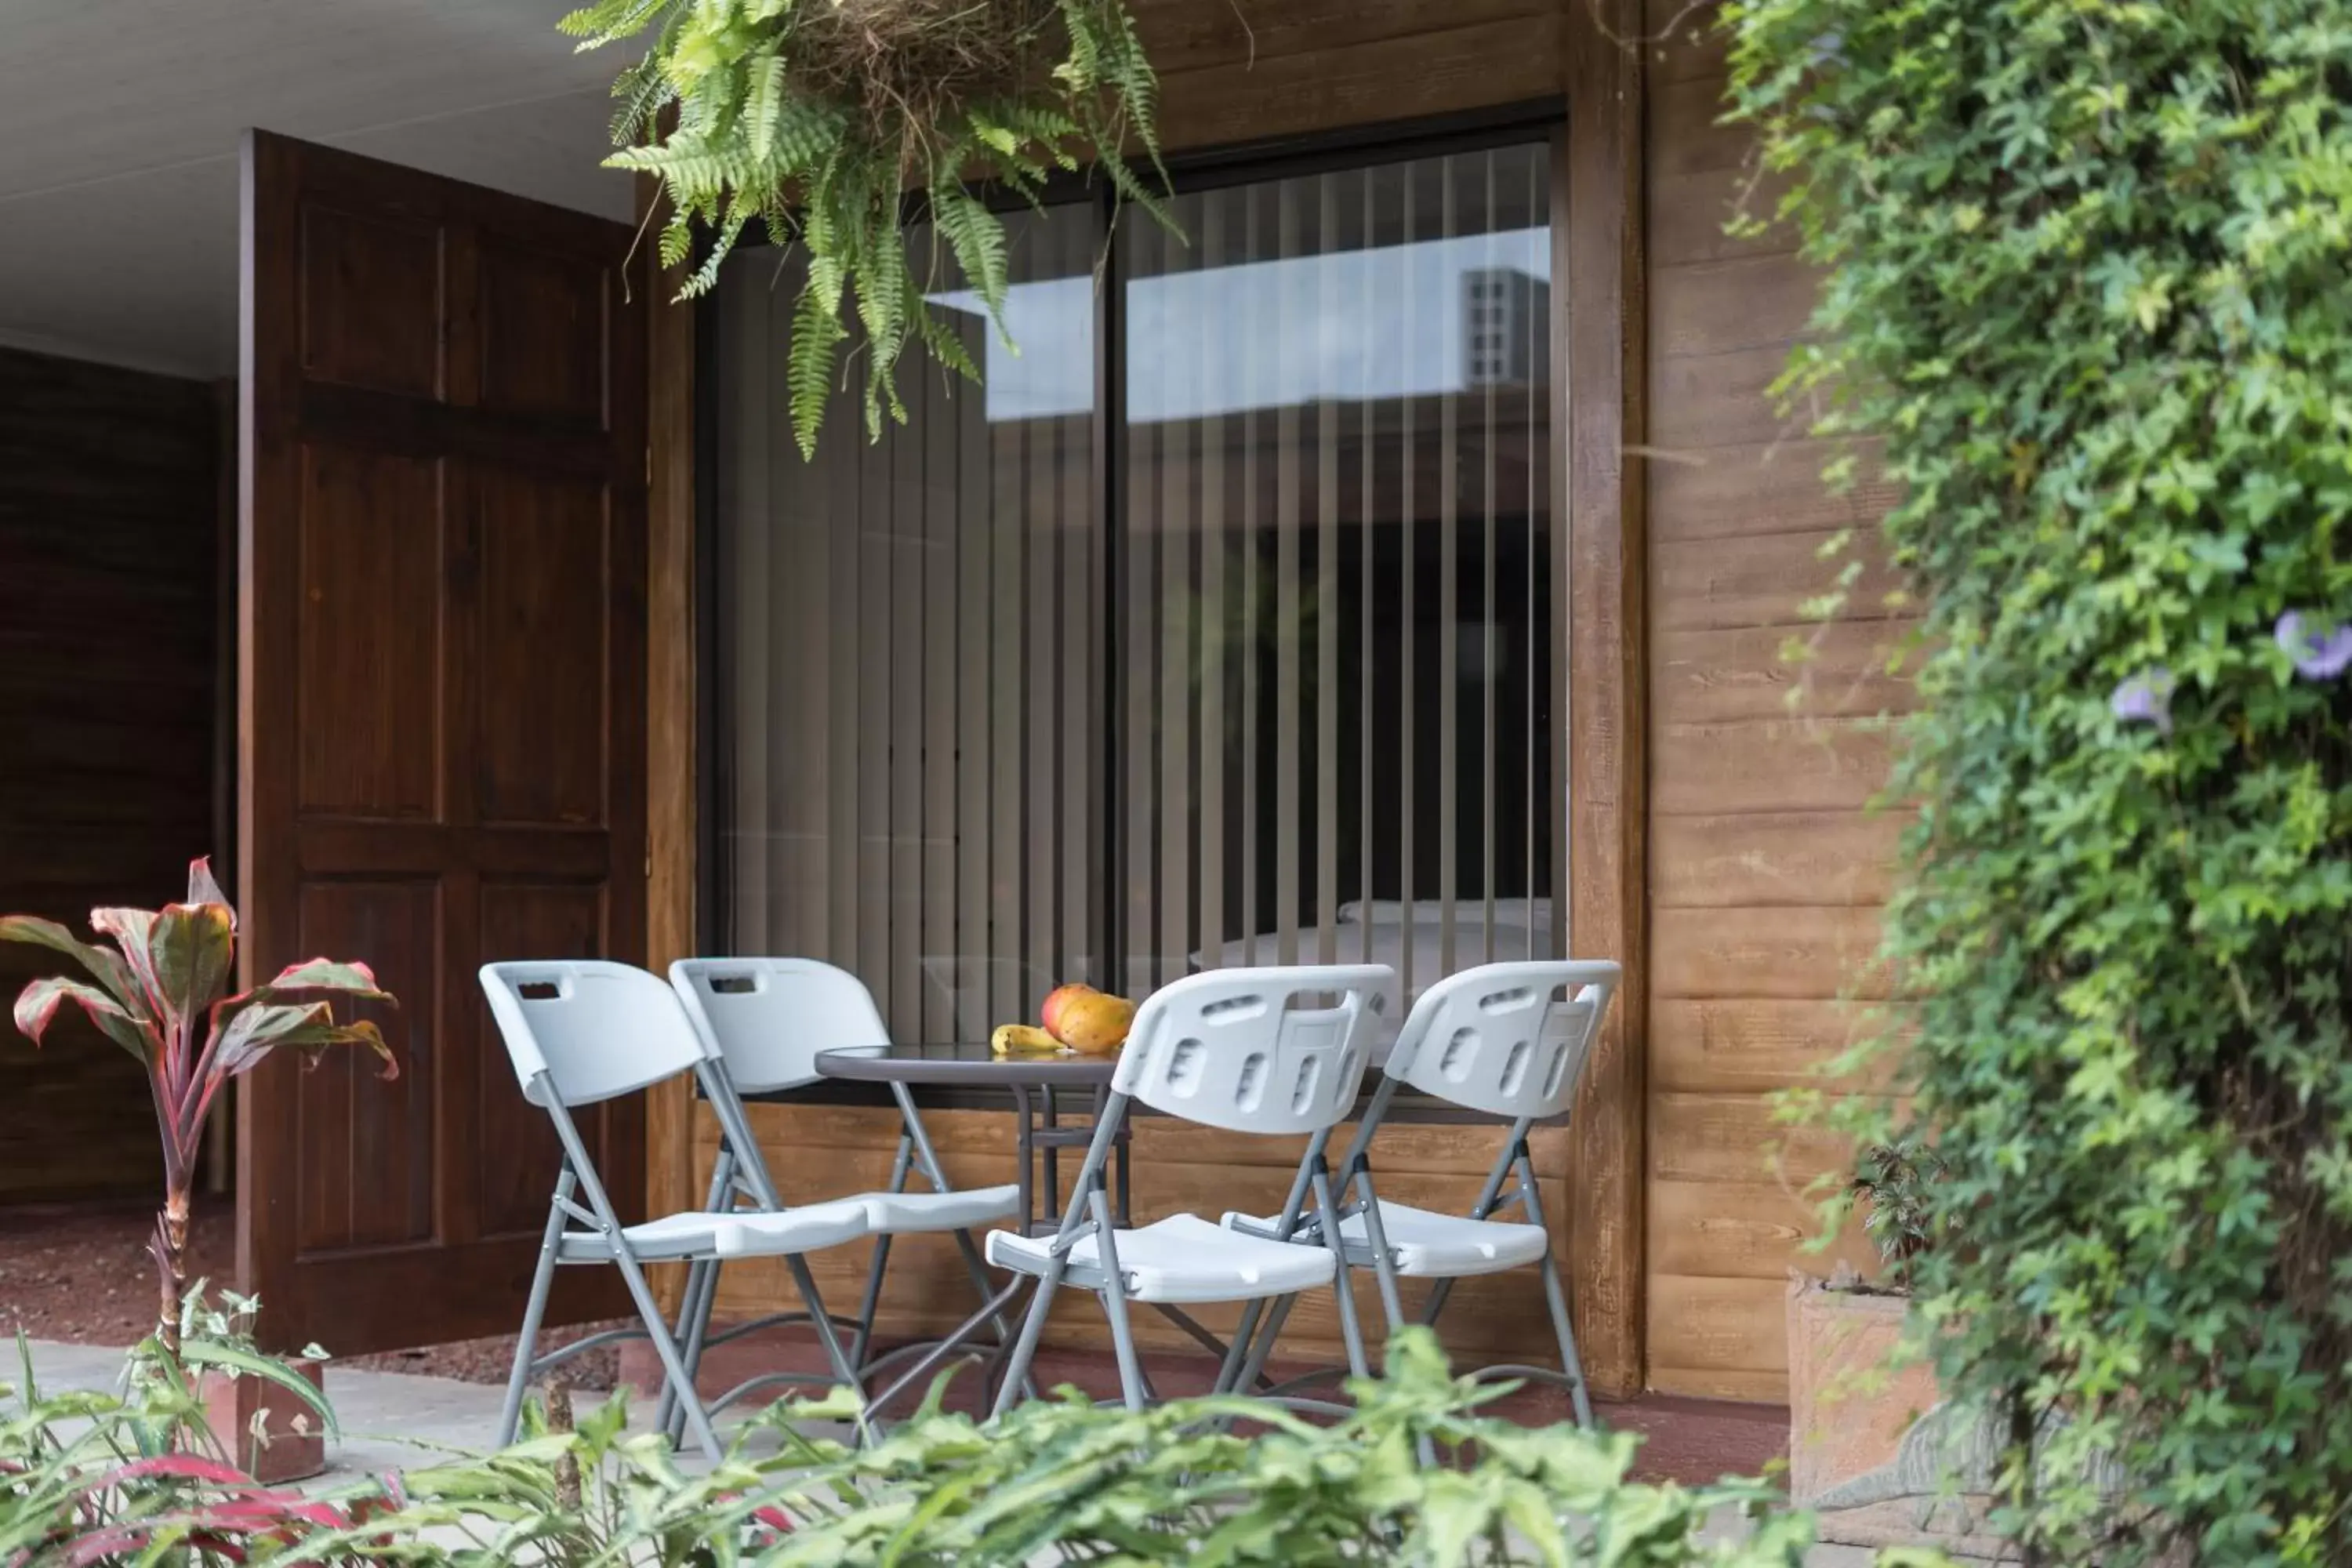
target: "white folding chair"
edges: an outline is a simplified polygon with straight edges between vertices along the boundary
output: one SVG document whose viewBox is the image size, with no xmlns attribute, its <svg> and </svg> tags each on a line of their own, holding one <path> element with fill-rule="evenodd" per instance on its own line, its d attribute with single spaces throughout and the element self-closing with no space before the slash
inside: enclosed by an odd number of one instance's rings
<svg viewBox="0 0 2352 1568">
<path fill-rule="evenodd" d="M 1131 1301 L 1153 1306 L 1223 1356 L 1215 1386 L 1222 1393 L 1246 1384 L 1264 1360 L 1244 1331 L 1223 1345 L 1180 1310 L 1184 1304 L 1286 1300 L 1313 1288 L 1334 1288 L 1350 1367 L 1365 1372 L 1363 1347 L 1336 1239 L 1327 1247 L 1242 1235 L 1188 1213 L 1134 1228 L 1116 1228 L 1104 1178 L 1105 1165 L 1132 1100 L 1183 1120 L 1235 1132 L 1312 1136 L 1316 1151 L 1352 1107 L 1373 1045 L 1372 1012 L 1396 982 L 1392 972 L 1378 964 L 1234 969 L 1183 977 L 1151 994 L 1139 1007 L 1058 1233 L 1036 1238 L 997 1229 L 986 1238 L 990 1263 L 1039 1281 L 997 1398 L 1000 1414 L 1019 1396 L 1056 1290 L 1066 1284 L 1096 1292 L 1108 1318 L 1125 1402 L 1139 1409 L 1150 1393 L 1135 1349 L 1128 1309 Z M 1320 1205 L 1335 1202 L 1328 1171 L 1302 1168 L 1297 1183 Z"/>
<path fill-rule="evenodd" d="M 867 1209 L 858 1202 L 806 1205 L 783 1212 L 731 1214 L 691 1210 L 626 1226 L 614 1209 L 570 1112 L 697 1068 L 704 1049 L 676 994 L 656 976 L 623 963 L 583 961 L 492 963 L 480 969 L 480 981 L 526 1099 L 551 1114 L 563 1152 L 501 1416 L 499 1446 L 513 1440 L 526 1389 L 533 1377 L 585 1347 L 574 1344 L 536 1358 L 537 1339 L 557 1266 L 607 1263 L 619 1268 L 664 1373 L 669 1397 L 680 1402 L 688 1428 L 714 1462 L 723 1456 L 713 1426 L 643 1272 L 647 1262 L 714 1263 L 721 1258 L 779 1257 L 785 1258 L 840 1382 L 857 1381 L 824 1309 L 803 1253 L 862 1238 L 868 1233 Z"/>
<path fill-rule="evenodd" d="M 1391 1331 L 1405 1322 L 1398 1280 L 1410 1279 L 1435 1281 L 1419 1321 L 1433 1326 L 1456 1279 L 1536 1266 L 1562 1360 L 1560 1370 L 1517 1364 L 1482 1368 L 1479 1375 L 1532 1377 L 1566 1385 L 1580 1425 L 1591 1426 L 1591 1410 L 1572 1331 L 1568 1296 L 1554 1258 L 1527 1137 L 1534 1123 L 1567 1113 L 1622 970 L 1607 961 L 1533 961 L 1479 965 L 1444 978 L 1424 990 L 1406 1019 L 1372 1100 L 1341 1163 L 1339 1185 L 1346 1203 L 1307 1213 L 1296 1190 L 1280 1216 L 1223 1215 L 1224 1226 L 1244 1236 L 1299 1235 L 1322 1239 L 1321 1214 L 1337 1212 L 1349 1266 L 1373 1269 Z M 1401 1086 L 1510 1121 L 1507 1134 L 1469 1215 L 1447 1215 L 1381 1199 L 1374 1191 L 1369 1149 Z M 1515 1203 L 1521 1207 L 1518 1222 L 1493 1217 Z"/>
<path fill-rule="evenodd" d="M 723 1134 L 706 1206 L 722 1211 L 745 1199 L 761 1210 L 784 1207 L 750 1127 L 740 1096 L 799 1089 L 822 1079 L 814 1060 L 823 1049 L 890 1045 L 886 1026 L 866 986 L 852 974 L 826 963 L 796 958 L 687 958 L 670 965 L 670 979 L 705 1048 L 698 1077 Z M 862 1205 L 875 1248 L 848 1356 L 861 1380 L 871 1378 L 897 1356 L 920 1351 L 919 1343 L 869 1360 L 873 1327 L 894 1237 L 908 1234 L 952 1235 L 982 1301 L 994 1299 L 971 1229 L 1011 1219 L 1018 1214 L 1020 1188 L 1014 1184 L 959 1191 L 949 1184 L 906 1085 L 892 1084 L 902 1125 L 888 1188 L 832 1201 Z M 690 1268 L 682 1318 L 687 1367 L 695 1372 L 707 1347 L 804 1315 L 790 1311 L 751 1320 L 713 1336 L 708 1331 L 720 1260 L 714 1258 Z M 760 1377 L 740 1385 L 713 1405 L 720 1406 L 778 1377 Z M 908 1193 L 909 1175 L 919 1170 L 934 1190 Z M 1000 1343 L 1011 1337 L 1000 1319 Z"/>
</svg>

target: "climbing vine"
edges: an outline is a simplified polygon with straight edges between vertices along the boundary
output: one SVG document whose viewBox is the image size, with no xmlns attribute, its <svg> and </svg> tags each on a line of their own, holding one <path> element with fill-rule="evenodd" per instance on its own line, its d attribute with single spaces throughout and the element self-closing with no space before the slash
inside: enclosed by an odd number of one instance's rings
<svg viewBox="0 0 2352 1568">
<path fill-rule="evenodd" d="M 1826 276 L 1816 327 L 1783 386 L 1832 399 L 1830 431 L 1874 440 L 1847 462 L 1879 461 L 1902 494 L 1884 531 L 1922 613 L 1918 712 L 1906 721 L 1892 795 L 1918 807 L 1885 937 L 1916 1041 L 1898 1048 L 1914 1125 L 1944 1166 L 1931 1197 L 1965 1241 L 1916 1257 L 1910 1276 L 1948 1386 L 2007 1418 L 2001 1521 L 2045 1562 L 2254 1563 L 2352 1562 L 2352 1048 L 2344 1009 L 2352 948 L 2352 568 L 2342 545 L 2352 479 L 2352 8 L 2337 0 L 1741 0 L 1729 6 L 1736 111 L 1760 128 L 1766 163 L 1792 183 L 1783 211 Z"/>
</svg>

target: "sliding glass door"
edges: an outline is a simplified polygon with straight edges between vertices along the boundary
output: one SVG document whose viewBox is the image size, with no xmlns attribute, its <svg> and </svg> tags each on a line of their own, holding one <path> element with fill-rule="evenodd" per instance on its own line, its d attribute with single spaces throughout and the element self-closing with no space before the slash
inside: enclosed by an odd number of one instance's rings
<svg viewBox="0 0 2352 1568">
<path fill-rule="evenodd" d="M 937 298 L 961 311 L 988 381 L 978 390 L 909 364 L 910 423 L 869 447 L 857 429 L 855 361 L 814 463 L 800 460 L 786 425 L 781 373 L 794 273 L 757 251 L 730 260 L 717 302 L 716 637 L 719 944 L 830 958 L 863 976 L 902 1037 L 969 1037 L 1033 1014 L 1045 988 L 1070 977 L 1138 993 L 1197 967 L 1370 958 L 1400 968 L 1411 991 L 1468 963 L 1564 951 L 1552 895 L 1564 882 L 1554 589 L 1548 144 L 1534 142 L 1179 188 L 1181 237 L 1087 202 L 1015 216 L 1010 352 L 950 283 Z"/>
</svg>

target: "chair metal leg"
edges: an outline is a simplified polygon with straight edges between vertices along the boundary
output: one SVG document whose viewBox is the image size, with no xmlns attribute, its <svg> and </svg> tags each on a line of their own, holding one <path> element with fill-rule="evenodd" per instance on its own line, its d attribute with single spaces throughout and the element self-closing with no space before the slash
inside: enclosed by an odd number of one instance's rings
<svg viewBox="0 0 2352 1568">
<path fill-rule="evenodd" d="M 842 1385 L 856 1389 L 860 1386 L 856 1368 L 848 1358 L 824 1304 L 804 1256 L 793 1253 L 787 1258 L 788 1267 L 825 1353 L 834 1376 Z"/>
<path fill-rule="evenodd" d="M 892 1248 L 892 1236 L 884 1234 L 876 1237 L 856 1322 L 856 1327 L 848 1353 L 849 1364 L 861 1374 L 866 1366 L 870 1349 L 873 1323 L 877 1314 L 882 1286 Z"/>
<path fill-rule="evenodd" d="M 1588 1390 L 1574 1338 L 1567 1294 L 1555 1260 L 1547 1253 L 1540 1266 L 1546 1297 L 1561 1354 L 1563 1371 L 1570 1381 L 1572 1405 L 1578 1425 L 1588 1431 L 1593 1427 L 1594 1421 Z"/>
<path fill-rule="evenodd" d="M 723 1450 L 641 1267 L 616 1233 L 613 1237 L 614 1264 L 620 1270 L 667 1379 L 682 1404 L 688 1430 L 713 1463 L 723 1461 Z"/>
<path fill-rule="evenodd" d="M 1241 1384 L 1240 1379 L 1256 1332 L 1264 1304 L 1262 1300 L 1253 1300 L 1245 1304 L 1211 1392 L 1220 1394 L 1234 1392 Z"/>
<path fill-rule="evenodd" d="M 877 1315 L 892 1244 L 890 1234 L 877 1236 L 857 1319 L 857 1328 L 849 1354 L 851 1364 L 862 1373 L 866 1366 L 871 1342 L 873 1323 Z M 895 1154 L 891 1177 L 887 1190 L 894 1194 L 903 1193 L 913 1163 L 914 1149 L 909 1131 L 902 1128 Z"/>
<path fill-rule="evenodd" d="M 533 1367 L 537 1341 L 552 1283 L 566 1214 L 563 1206 L 573 1183 L 568 1168 L 561 1177 L 551 1207 L 516 1346 L 514 1361 L 501 1411 L 498 1445 L 502 1449 L 515 1441 L 522 1404 Z"/>
<path fill-rule="evenodd" d="M 1391 1335 L 1402 1327 L 1405 1321 L 1400 1289 L 1377 1199 L 1368 1168 L 1359 1168 L 1356 1184 L 1361 1194 L 1368 1243 L 1373 1254 L 1375 1277 Z"/>
<path fill-rule="evenodd" d="M 981 1309 L 934 1345 L 918 1362 L 868 1402 L 868 1410 L 879 1414 L 904 1392 L 929 1375 L 987 1322 L 995 1318 L 1028 1281 L 1017 1277 L 1004 1289 L 983 1300 Z"/>
<path fill-rule="evenodd" d="M 1089 1206 L 1097 1229 L 1097 1237 L 1103 1262 L 1104 1283 L 1100 1292 L 1112 1333 L 1115 1354 L 1120 1373 L 1123 1397 L 1129 1409 L 1141 1411 L 1148 1396 L 1148 1389 L 1134 1343 L 1123 1279 L 1117 1260 L 1108 1194 L 1102 1185 L 1095 1184 L 1088 1194 Z"/>
<path fill-rule="evenodd" d="M 1041 1278 L 1004 1373 L 991 1416 L 1003 1415 L 1012 1407 L 1021 1390 L 1029 1382 L 1028 1373 L 1049 1310 L 1066 1268 L 1066 1257 L 1057 1254 L 1049 1258 L 1046 1271 Z"/>
<path fill-rule="evenodd" d="M 1249 1350 L 1234 1387 L 1242 1390 L 1254 1389 L 1261 1380 L 1265 1363 L 1297 1299 L 1294 1295 L 1278 1298 L 1263 1315 L 1263 1323 L 1249 1342 Z"/>
<path fill-rule="evenodd" d="M 1336 1263 L 1335 1294 L 1349 1369 L 1357 1378 L 1370 1375 L 1353 1295 L 1351 1277 L 1345 1252 L 1345 1245 L 1337 1218 L 1338 1210 L 1329 1171 L 1318 1163 L 1312 1176 L 1317 1205 L 1324 1219 L 1321 1232 Z"/>
<path fill-rule="evenodd" d="M 1541 1258 L 1540 1268 L 1546 1298 L 1561 1355 L 1563 1374 L 1570 1380 L 1572 1405 L 1579 1426 L 1589 1430 L 1594 1425 L 1589 1393 L 1575 1342 L 1568 1292 L 1549 1247 Z M 1545 1224 L 1530 1153 L 1522 1141 L 1516 1153 L 1522 1203 L 1528 1222 L 1543 1228 Z"/>
<path fill-rule="evenodd" d="M 720 1263 L 715 1258 L 693 1264 L 689 1276 L 687 1301 L 682 1305 L 681 1321 L 687 1335 L 682 1352 L 691 1385 L 698 1384 L 700 1363 L 709 1342 L 709 1330 L 714 1309 Z M 677 1408 L 674 1395 L 666 1388 L 664 1398 L 670 1411 L 661 1428 L 668 1433 L 674 1446 L 684 1442 L 683 1412 Z"/>
<path fill-rule="evenodd" d="M 689 1339 L 704 1263 L 698 1261 L 689 1264 L 681 1300 L 680 1313 L 674 1331 Z M 654 1422 L 656 1430 L 670 1431 L 677 1405 L 674 1391 L 665 1385 L 656 1401 Z"/>
</svg>

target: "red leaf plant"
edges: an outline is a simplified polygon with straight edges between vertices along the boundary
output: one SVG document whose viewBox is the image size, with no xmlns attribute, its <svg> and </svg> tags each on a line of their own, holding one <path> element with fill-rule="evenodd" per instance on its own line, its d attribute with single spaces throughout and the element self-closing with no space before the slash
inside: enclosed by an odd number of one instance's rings
<svg viewBox="0 0 2352 1568">
<path fill-rule="evenodd" d="M 112 947 L 82 942 L 58 922 L 30 916 L 0 916 L 0 939 L 43 946 L 73 958 L 96 984 L 62 976 L 34 981 L 19 995 L 13 1013 L 16 1026 L 37 1044 L 66 1003 L 76 1005 L 105 1036 L 139 1059 L 148 1077 L 164 1157 L 166 1199 L 151 1247 L 161 1277 L 157 1337 L 168 1353 L 178 1355 L 192 1182 L 207 1118 L 221 1088 L 281 1047 L 314 1054 L 331 1046 L 363 1045 L 382 1058 L 386 1079 L 397 1076 L 397 1065 L 376 1024 L 363 1020 L 339 1024 L 322 993 L 391 1004 L 366 964 L 312 959 L 291 965 L 268 984 L 231 995 L 237 919 L 210 872 L 208 859 L 191 864 L 186 900 L 156 911 L 100 908 L 91 913 L 92 932 L 112 940 Z"/>
</svg>

